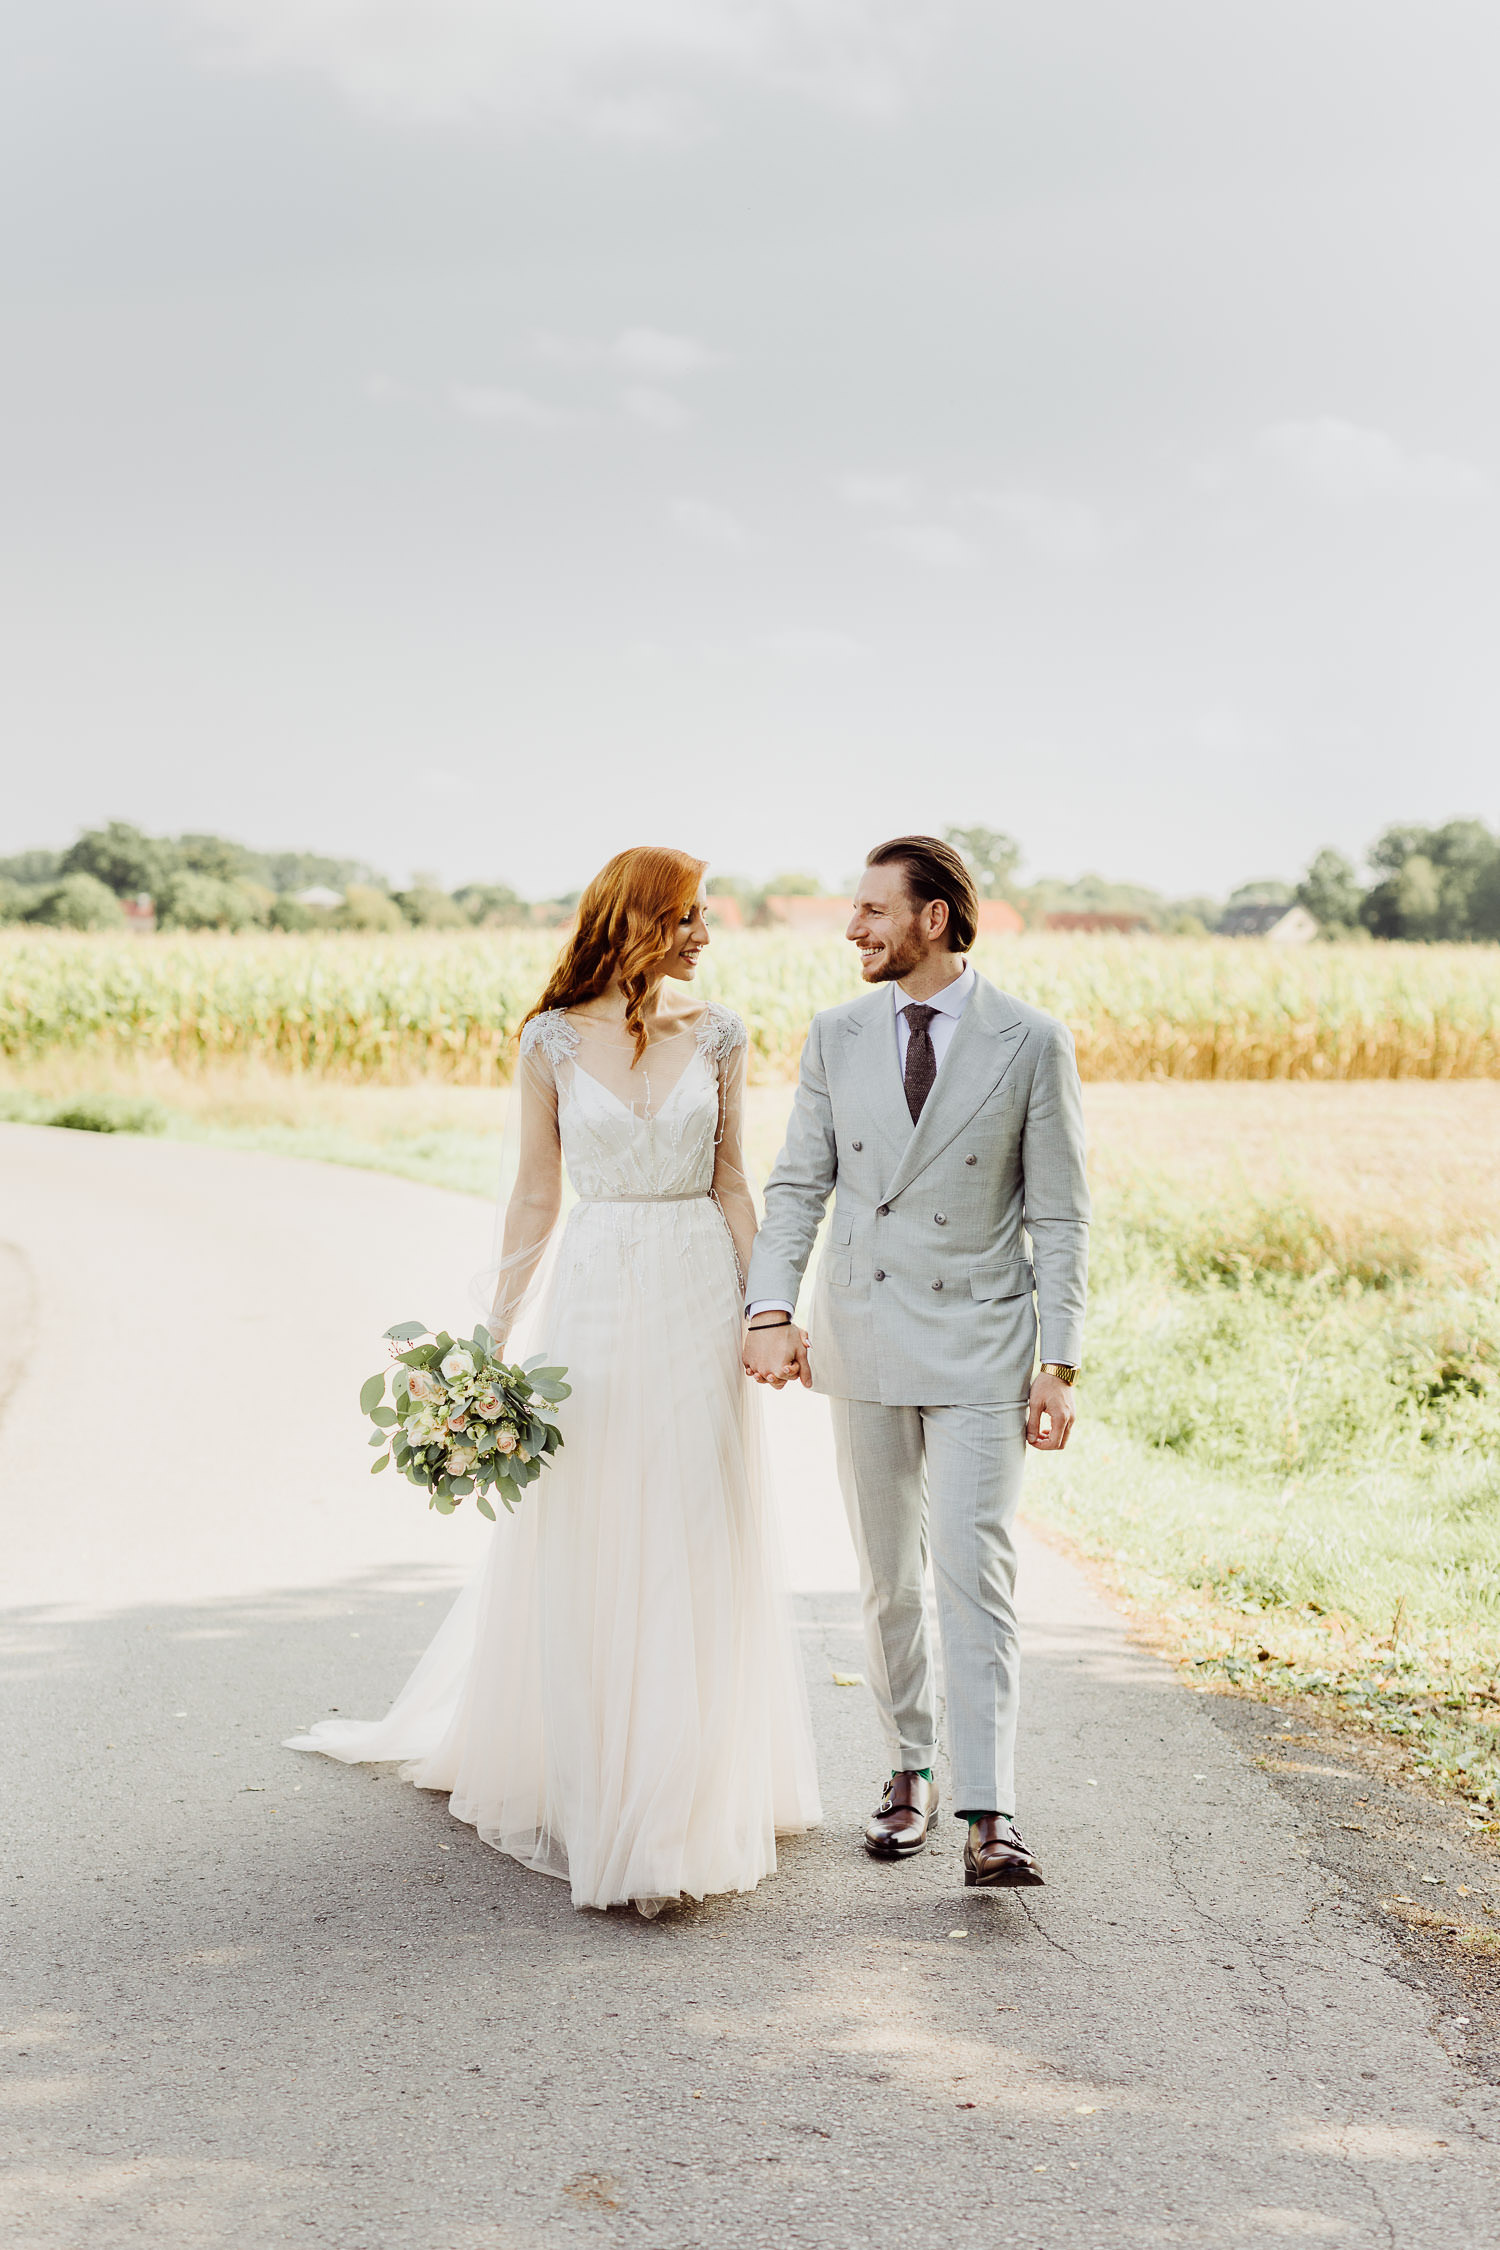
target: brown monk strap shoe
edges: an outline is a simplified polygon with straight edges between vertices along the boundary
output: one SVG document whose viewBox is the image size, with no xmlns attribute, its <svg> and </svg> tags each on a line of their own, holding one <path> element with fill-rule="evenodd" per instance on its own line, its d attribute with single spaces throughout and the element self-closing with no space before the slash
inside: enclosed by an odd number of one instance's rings
<svg viewBox="0 0 1500 2250">
<path fill-rule="evenodd" d="M 886 1785 L 879 1805 L 864 1828 L 866 1850 L 874 1857 L 889 1858 L 907 1856 L 923 1849 L 938 1808 L 939 1792 L 936 1783 L 913 1771 L 894 1774 Z"/>
<path fill-rule="evenodd" d="M 965 1887 L 1004 1887 L 1041 1886 L 1044 1880 L 1038 1864 L 1008 1816 L 989 1814 L 970 1820 L 963 1858 Z"/>
</svg>

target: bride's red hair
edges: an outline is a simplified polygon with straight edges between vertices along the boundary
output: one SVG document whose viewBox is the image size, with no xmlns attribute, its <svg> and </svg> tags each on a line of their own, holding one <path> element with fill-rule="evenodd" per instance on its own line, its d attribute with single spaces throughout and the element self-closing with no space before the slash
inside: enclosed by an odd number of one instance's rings
<svg viewBox="0 0 1500 2250">
<path fill-rule="evenodd" d="M 615 855 L 585 888 L 579 902 L 576 924 L 544 991 L 526 1020 L 552 1008 L 565 1008 L 598 997 L 617 979 L 626 998 L 625 1023 L 633 1038 L 638 1062 L 648 1043 L 642 1013 L 646 996 L 676 940 L 677 926 L 695 902 L 707 863 L 668 847 L 631 847 Z"/>
</svg>

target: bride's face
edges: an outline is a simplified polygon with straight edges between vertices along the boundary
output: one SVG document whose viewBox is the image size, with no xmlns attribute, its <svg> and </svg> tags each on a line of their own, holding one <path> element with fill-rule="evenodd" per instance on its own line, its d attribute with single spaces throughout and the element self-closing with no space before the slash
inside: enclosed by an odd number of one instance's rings
<svg viewBox="0 0 1500 2250">
<path fill-rule="evenodd" d="M 666 976 L 689 982 L 694 978 L 698 957 L 710 941 L 705 919 L 703 896 L 701 892 L 677 925 L 673 949 L 668 956 L 663 969 Z"/>
</svg>

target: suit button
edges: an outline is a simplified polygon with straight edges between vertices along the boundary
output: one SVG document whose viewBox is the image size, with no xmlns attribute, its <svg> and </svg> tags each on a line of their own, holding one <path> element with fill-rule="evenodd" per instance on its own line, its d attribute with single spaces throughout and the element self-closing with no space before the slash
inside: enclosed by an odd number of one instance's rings
<svg viewBox="0 0 1500 2250">
<path fill-rule="evenodd" d="M 883 1204 L 877 1207 L 876 1215 L 882 1217 L 889 1215 L 889 1205 Z"/>
<path fill-rule="evenodd" d="M 936 1213 L 934 1216 L 934 1223 L 939 1226 L 944 1226 L 948 1223 L 946 1215 L 942 1213 Z"/>
<path fill-rule="evenodd" d="M 965 1155 L 964 1161 L 967 1166 L 974 1166 L 977 1162 L 977 1158 L 973 1153 Z"/>
<path fill-rule="evenodd" d="M 863 1144 L 861 1140 L 855 1139 L 851 1144 L 853 1151 L 857 1153 L 862 1151 Z"/>
<path fill-rule="evenodd" d="M 940 1279 L 932 1281 L 931 1286 L 934 1291 L 941 1291 L 944 1286 L 944 1282 Z"/>
<path fill-rule="evenodd" d="M 873 1277 L 876 1282 L 883 1282 L 886 1277 L 884 1270 L 876 1269 Z"/>
</svg>

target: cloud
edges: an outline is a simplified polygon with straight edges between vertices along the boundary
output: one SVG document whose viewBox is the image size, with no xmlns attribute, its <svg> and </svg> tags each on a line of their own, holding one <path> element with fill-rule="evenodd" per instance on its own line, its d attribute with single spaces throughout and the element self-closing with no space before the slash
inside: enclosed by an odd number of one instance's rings
<svg viewBox="0 0 1500 2250">
<path fill-rule="evenodd" d="M 1309 420 L 1279 422 L 1261 430 L 1255 442 L 1256 453 L 1323 497 L 1350 502 L 1386 498 L 1453 501 L 1476 499 L 1488 489 L 1489 479 L 1478 466 L 1442 454 L 1410 452 L 1388 433 L 1327 416 Z"/>
<path fill-rule="evenodd" d="M 554 430 L 576 426 L 580 418 L 576 413 L 512 389 L 455 383 L 449 386 L 450 402 L 458 413 L 470 419 L 536 430 Z"/>
<path fill-rule="evenodd" d="M 650 386 L 633 386 L 622 393 L 622 405 L 627 415 L 649 427 L 662 432 L 674 432 L 693 419 L 690 412 L 674 394 Z"/>
<path fill-rule="evenodd" d="M 1101 559 L 1112 541 L 1100 514 L 1084 503 L 1035 491 L 1003 490 L 969 494 L 968 504 L 1020 534 L 1036 550 L 1056 560 L 1083 564 Z"/>
<path fill-rule="evenodd" d="M 898 510 L 914 506 L 920 498 L 921 488 L 917 480 L 907 475 L 852 473 L 842 478 L 839 489 L 845 500 L 855 507 L 873 510 Z"/>
<path fill-rule="evenodd" d="M 643 326 L 625 330 L 610 347 L 609 357 L 627 372 L 660 381 L 681 381 L 722 365 L 722 357 L 698 339 Z"/>
<path fill-rule="evenodd" d="M 908 80 L 952 0 L 711 0 L 175 0 L 206 38 L 211 59 L 224 67 L 259 73 L 282 72 L 323 79 L 354 107 L 379 118 L 430 123 L 477 115 L 519 124 L 562 124 L 626 137 L 671 138 L 701 129 L 704 94 L 720 82 L 745 83 L 879 119 L 903 108 Z"/>
<path fill-rule="evenodd" d="M 740 520 L 729 512 L 711 504 L 690 498 L 680 498 L 670 503 L 669 520 L 679 532 L 699 545 L 724 551 L 741 551 L 751 543 L 749 533 Z"/>
<path fill-rule="evenodd" d="M 979 546 L 966 535 L 946 525 L 930 523 L 887 527 L 878 534 L 882 542 L 907 559 L 925 568 L 939 570 L 961 569 L 975 566 L 983 559 Z"/>
</svg>

